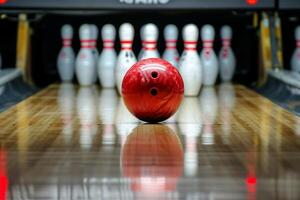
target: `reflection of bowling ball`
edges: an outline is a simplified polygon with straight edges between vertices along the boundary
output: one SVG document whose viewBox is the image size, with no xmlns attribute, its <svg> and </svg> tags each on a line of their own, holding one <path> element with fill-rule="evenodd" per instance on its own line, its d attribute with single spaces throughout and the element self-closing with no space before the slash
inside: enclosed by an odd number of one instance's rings
<svg viewBox="0 0 300 200">
<path fill-rule="evenodd" d="M 149 58 L 136 63 L 129 69 L 124 78 L 122 84 L 122 94 L 127 107 L 131 113 L 141 120 L 148 122 L 157 122 L 166 120 L 176 112 L 183 98 L 184 88 L 183 81 L 177 69 L 168 62 L 158 58 Z"/>
<path fill-rule="evenodd" d="M 141 192 L 148 196 L 151 195 L 175 190 L 177 183 L 182 172 L 183 162 L 183 155 L 182 146 L 178 137 L 171 129 L 163 125 L 159 125 L 143 124 L 134 129 L 130 135 L 127 138 L 122 150 L 121 156 L 122 166 L 122 171 L 124 176 L 130 178 L 132 191 Z"/>
</svg>

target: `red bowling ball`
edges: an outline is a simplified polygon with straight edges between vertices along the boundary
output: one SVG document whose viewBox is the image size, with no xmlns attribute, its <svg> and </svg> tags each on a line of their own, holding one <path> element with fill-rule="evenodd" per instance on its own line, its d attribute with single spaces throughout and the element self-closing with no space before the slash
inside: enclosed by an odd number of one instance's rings
<svg viewBox="0 0 300 200">
<path fill-rule="evenodd" d="M 178 108 L 183 98 L 184 88 L 184 83 L 177 69 L 168 62 L 158 58 L 148 58 L 150 59 L 145 59 L 138 62 L 131 67 L 125 75 L 122 84 L 122 93 L 125 104 L 130 112 L 139 119 L 143 121 L 152 123 L 164 121 L 174 114 Z"/>
</svg>

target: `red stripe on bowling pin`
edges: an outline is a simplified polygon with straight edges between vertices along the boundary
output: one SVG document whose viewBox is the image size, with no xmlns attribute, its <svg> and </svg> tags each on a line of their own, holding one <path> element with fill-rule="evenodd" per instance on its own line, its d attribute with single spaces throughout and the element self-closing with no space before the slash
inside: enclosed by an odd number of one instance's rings
<svg viewBox="0 0 300 200">
<path fill-rule="evenodd" d="M 124 40 L 120 41 L 121 45 L 121 50 L 132 50 L 132 40 Z"/>
<path fill-rule="evenodd" d="M 91 46 L 91 40 L 81 40 L 81 46 L 82 48 L 86 48 L 90 49 L 94 47 Z"/>
<path fill-rule="evenodd" d="M 211 40 L 207 40 L 203 41 L 203 48 L 212 48 L 213 46 L 213 42 L 215 41 Z"/>
<path fill-rule="evenodd" d="M 222 39 L 222 43 L 223 47 L 230 47 L 231 43 L 231 40 L 229 39 L 224 38 L 226 39 Z"/>
<path fill-rule="evenodd" d="M 166 49 L 176 49 L 176 46 L 177 40 L 166 40 Z"/>
<path fill-rule="evenodd" d="M 184 50 L 189 51 L 196 51 L 196 49 L 197 41 L 184 41 Z"/>
<path fill-rule="evenodd" d="M 63 47 L 70 47 L 72 43 L 72 39 L 68 38 L 64 38 L 66 39 L 63 39 Z"/>
<path fill-rule="evenodd" d="M 146 50 L 156 50 L 156 48 L 157 42 L 155 41 L 142 41 L 143 49 Z"/>
<path fill-rule="evenodd" d="M 97 40 L 94 39 L 90 40 L 90 46 L 93 48 L 97 47 L 96 46 L 96 41 Z"/>
<path fill-rule="evenodd" d="M 113 49 L 114 47 L 114 40 L 103 40 L 103 48 L 106 49 Z"/>
</svg>

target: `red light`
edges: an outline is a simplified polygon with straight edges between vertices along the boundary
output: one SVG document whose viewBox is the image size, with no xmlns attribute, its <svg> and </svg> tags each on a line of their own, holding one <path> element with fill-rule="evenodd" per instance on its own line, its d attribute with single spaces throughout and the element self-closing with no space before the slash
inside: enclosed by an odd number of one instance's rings
<svg viewBox="0 0 300 200">
<path fill-rule="evenodd" d="M 8 187 L 8 180 L 6 176 L 2 176 L 1 178 L 0 176 L 0 200 L 6 200 L 7 193 Z"/>
<path fill-rule="evenodd" d="M 247 4 L 252 5 L 254 5 L 258 3 L 258 0 L 246 0 Z"/>
<path fill-rule="evenodd" d="M 8 0 L 0 0 L 0 4 L 5 4 L 7 1 Z"/>
<path fill-rule="evenodd" d="M 247 180 L 247 184 L 252 185 L 252 184 L 256 184 L 256 178 L 254 177 L 248 177 Z"/>
<path fill-rule="evenodd" d="M 6 200 L 8 187 L 8 179 L 6 173 L 6 152 L 0 149 L 0 200 Z"/>
</svg>

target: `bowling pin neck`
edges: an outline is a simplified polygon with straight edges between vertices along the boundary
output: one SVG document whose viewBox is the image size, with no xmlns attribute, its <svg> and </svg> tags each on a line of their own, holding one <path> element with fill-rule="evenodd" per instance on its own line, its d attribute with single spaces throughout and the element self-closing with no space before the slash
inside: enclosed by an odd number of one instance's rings
<svg viewBox="0 0 300 200">
<path fill-rule="evenodd" d="M 121 50 L 132 50 L 132 40 L 123 40 L 119 43 L 121 43 Z"/>
<path fill-rule="evenodd" d="M 231 39 L 225 38 L 223 39 L 222 40 L 222 46 L 226 48 L 229 48 L 231 45 Z"/>
<path fill-rule="evenodd" d="M 91 39 L 90 41 L 90 45 L 92 48 L 96 48 L 97 43 L 95 39 Z"/>
<path fill-rule="evenodd" d="M 166 49 L 176 49 L 176 46 L 177 40 L 166 40 Z"/>
<path fill-rule="evenodd" d="M 113 49 L 114 47 L 114 41 L 112 40 L 103 40 L 103 48 L 106 49 Z"/>
<path fill-rule="evenodd" d="M 300 40 L 296 40 L 296 47 L 299 48 L 300 48 Z"/>
<path fill-rule="evenodd" d="M 81 40 L 81 48 L 90 49 L 94 47 L 92 46 L 91 45 L 91 40 Z"/>
<path fill-rule="evenodd" d="M 204 40 L 203 43 L 203 48 L 206 49 L 212 49 L 213 47 L 213 42 L 215 41 L 211 40 Z"/>
<path fill-rule="evenodd" d="M 70 38 L 65 38 L 61 41 L 63 41 L 63 47 L 70 47 L 72 44 L 72 39 Z"/>
<path fill-rule="evenodd" d="M 197 43 L 197 41 L 184 41 L 184 50 L 192 51 L 196 51 Z"/>
<path fill-rule="evenodd" d="M 142 41 L 143 49 L 146 50 L 155 50 L 156 48 L 157 42 L 155 41 Z"/>
</svg>

